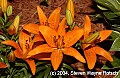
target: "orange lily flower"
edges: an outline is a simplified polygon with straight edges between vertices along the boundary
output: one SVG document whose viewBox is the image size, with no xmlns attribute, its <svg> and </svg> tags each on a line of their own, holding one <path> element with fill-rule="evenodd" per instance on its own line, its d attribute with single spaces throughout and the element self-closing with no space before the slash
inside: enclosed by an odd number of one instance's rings
<svg viewBox="0 0 120 78">
<path fill-rule="evenodd" d="M 54 10 L 51 14 L 47 20 L 47 18 L 44 13 L 42 9 L 38 6 L 37 7 L 38 15 L 39 17 L 40 25 L 43 25 L 48 26 L 56 30 L 57 30 L 59 24 L 60 18 L 60 12 L 61 8 L 59 7 Z M 34 34 L 36 34 L 34 42 L 35 40 L 35 42 L 40 41 L 44 41 L 44 40 L 39 32 L 39 25 L 30 23 L 31 24 L 24 25 L 23 27 L 25 30 Z"/>
<path fill-rule="evenodd" d="M 47 43 L 48 44 L 44 44 L 37 47 L 28 53 L 29 56 L 35 55 L 41 53 L 51 53 L 51 62 L 54 69 L 55 70 L 57 70 L 62 61 L 63 57 L 63 54 L 75 57 L 78 60 L 84 63 L 85 63 L 85 60 L 81 54 L 75 49 L 71 47 L 73 45 L 81 38 L 83 34 L 83 30 L 82 29 L 74 30 L 70 31 L 66 33 L 65 28 L 66 18 L 64 18 L 60 24 L 58 28 L 58 31 L 56 31 L 50 27 L 46 26 L 40 26 L 39 29 L 41 33 L 45 39 Z"/>
<path fill-rule="evenodd" d="M 15 48 L 16 50 L 14 52 L 15 56 L 18 58 L 25 60 L 29 65 L 31 69 L 33 75 L 34 75 L 36 70 L 36 66 L 34 60 L 33 60 L 29 58 L 25 58 L 29 55 L 26 55 L 33 49 L 33 45 L 34 43 L 32 41 L 32 37 L 30 35 L 23 31 L 20 31 L 19 40 L 20 47 L 16 42 L 15 42 L 11 40 L 7 40 L 0 43 L 4 44 L 9 45 Z M 38 59 L 44 56 L 39 56 L 41 57 L 37 57 Z M 34 59 L 34 56 L 33 57 Z M 36 59 L 36 56 L 35 57 Z"/>
<path fill-rule="evenodd" d="M 2 62 L 0 62 L 0 68 L 6 68 L 8 66 Z"/>
<path fill-rule="evenodd" d="M 97 56 L 96 58 L 96 54 L 100 55 L 104 57 L 108 60 L 112 62 L 113 60 L 113 59 L 109 53 L 102 48 L 95 44 L 101 42 L 106 39 L 107 39 L 107 38 L 112 32 L 112 30 L 103 30 L 99 32 L 95 33 L 91 35 L 90 36 L 91 28 L 91 24 L 89 16 L 86 15 L 84 29 L 84 37 L 82 41 L 82 47 L 84 51 L 84 53 L 88 66 L 89 69 L 93 69 L 94 66 L 96 62 Z M 87 43 L 86 40 L 89 40 Z"/>
</svg>

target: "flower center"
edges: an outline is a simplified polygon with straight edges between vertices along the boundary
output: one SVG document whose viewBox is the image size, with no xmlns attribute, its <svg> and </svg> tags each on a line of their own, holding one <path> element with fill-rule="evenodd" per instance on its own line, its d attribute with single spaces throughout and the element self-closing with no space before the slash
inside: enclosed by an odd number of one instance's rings
<svg viewBox="0 0 120 78">
<path fill-rule="evenodd" d="M 64 41 L 63 43 L 64 37 L 62 36 L 58 36 L 58 40 L 56 37 L 54 41 L 55 42 L 56 48 L 60 50 L 64 48 Z"/>
</svg>

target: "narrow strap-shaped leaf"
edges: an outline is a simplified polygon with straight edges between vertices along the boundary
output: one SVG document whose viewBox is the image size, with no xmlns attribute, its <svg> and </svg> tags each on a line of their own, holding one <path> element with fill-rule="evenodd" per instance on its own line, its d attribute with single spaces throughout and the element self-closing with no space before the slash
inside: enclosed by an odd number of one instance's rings
<svg viewBox="0 0 120 78">
<path fill-rule="evenodd" d="M 54 50 L 51 55 L 51 62 L 54 69 L 55 70 L 57 70 L 61 63 L 63 58 L 63 55 L 61 50 Z"/>
<path fill-rule="evenodd" d="M 40 25 L 46 25 L 47 22 L 47 18 L 42 9 L 38 6 L 37 7 L 38 15 L 39 17 Z"/>
<path fill-rule="evenodd" d="M 82 55 L 75 49 L 71 47 L 69 48 L 64 48 L 63 53 L 66 55 L 72 56 L 81 62 L 85 63 L 86 62 Z"/>
<path fill-rule="evenodd" d="M 58 27 L 60 19 L 60 12 L 61 8 L 59 7 L 55 9 L 51 14 L 48 19 L 48 23 L 49 27 L 50 27 L 56 30 Z"/>
</svg>

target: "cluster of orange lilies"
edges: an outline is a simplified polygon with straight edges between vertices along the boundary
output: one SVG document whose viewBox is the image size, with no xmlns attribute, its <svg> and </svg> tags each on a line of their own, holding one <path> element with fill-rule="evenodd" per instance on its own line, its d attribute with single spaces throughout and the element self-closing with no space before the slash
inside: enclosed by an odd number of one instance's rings
<svg viewBox="0 0 120 78">
<path fill-rule="evenodd" d="M 102 48 L 101 48 L 97 45 L 96 44 L 103 41 L 104 40 L 112 33 L 112 30 L 104 30 L 94 33 L 91 34 L 91 24 L 90 19 L 88 15 L 86 15 L 84 24 L 84 28 L 80 28 L 77 26 L 74 27 L 73 30 L 69 31 L 66 29 L 67 23 L 66 25 L 66 20 L 65 16 L 59 24 L 60 18 L 60 12 L 61 8 L 59 7 L 54 10 L 49 17 L 50 18 L 47 18 L 42 9 L 38 6 L 37 7 L 38 15 L 39 17 L 40 25 L 31 23 L 29 24 L 24 25 L 22 30 L 20 32 L 19 39 L 19 43 L 17 43 L 11 40 L 7 40 L 0 43 L 4 44 L 9 45 L 15 48 L 15 49 L 14 53 L 16 57 L 24 60 L 28 63 L 34 76 L 36 69 L 36 65 L 33 59 L 33 58 L 39 60 L 50 60 L 54 70 L 57 70 L 59 67 L 62 61 L 64 53 L 66 55 L 67 55 L 71 56 L 75 58 L 79 61 L 85 63 L 87 62 L 88 66 L 89 69 L 93 69 L 97 59 L 96 54 L 100 55 L 104 57 L 108 60 L 112 62 L 113 60 L 113 59 L 109 53 Z M 76 42 L 80 42 L 82 46 L 81 45 L 81 49 L 83 49 L 85 58 L 81 55 L 79 51 L 72 47 Z"/>
</svg>

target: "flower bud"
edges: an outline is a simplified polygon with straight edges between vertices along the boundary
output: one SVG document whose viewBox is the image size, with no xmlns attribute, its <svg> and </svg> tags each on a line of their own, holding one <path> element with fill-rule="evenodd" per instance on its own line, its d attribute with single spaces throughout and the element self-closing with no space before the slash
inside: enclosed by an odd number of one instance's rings
<svg viewBox="0 0 120 78">
<path fill-rule="evenodd" d="M 74 18 L 74 7 L 73 0 L 68 0 L 67 5 L 67 10 L 71 10 L 70 11 L 72 15 L 73 20 Z"/>
<path fill-rule="evenodd" d="M 16 16 L 12 24 L 9 26 L 7 30 L 10 35 L 16 34 L 18 30 L 20 18 L 19 16 Z"/>
<path fill-rule="evenodd" d="M 0 3 L 1 9 L 2 7 L 2 12 L 4 12 L 4 14 L 7 10 L 7 0 L 1 0 Z"/>
<path fill-rule="evenodd" d="M 15 55 L 13 51 L 12 51 L 8 54 L 8 58 L 10 62 L 14 62 L 15 60 Z"/>
<path fill-rule="evenodd" d="M 10 16 L 12 13 L 12 6 L 8 6 L 7 9 L 7 16 Z"/>
<path fill-rule="evenodd" d="M 73 20 L 72 15 L 70 10 L 66 10 L 66 14 L 67 24 L 71 26 L 73 24 Z"/>
<path fill-rule="evenodd" d="M 91 43 L 95 41 L 99 36 L 99 32 L 97 32 L 93 34 L 88 37 L 82 42 L 84 44 L 82 45 L 84 49 L 91 45 Z"/>
</svg>

